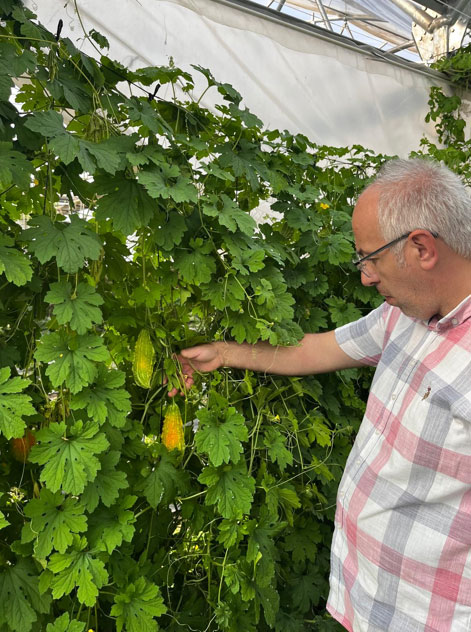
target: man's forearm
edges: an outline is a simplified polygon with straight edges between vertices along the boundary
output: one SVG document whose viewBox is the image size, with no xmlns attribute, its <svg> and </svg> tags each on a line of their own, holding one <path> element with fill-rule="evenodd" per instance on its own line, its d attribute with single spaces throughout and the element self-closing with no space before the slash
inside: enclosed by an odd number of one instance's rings
<svg viewBox="0 0 471 632">
<path fill-rule="evenodd" d="M 334 331 L 321 334 L 307 334 L 297 346 L 284 347 L 271 345 L 264 342 L 259 342 L 254 344 L 229 342 L 215 342 L 218 352 L 223 359 L 223 366 L 282 375 L 302 375 L 327 372 L 361 365 L 348 356 L 341 350 L 336 341 Z"/>
</svg>

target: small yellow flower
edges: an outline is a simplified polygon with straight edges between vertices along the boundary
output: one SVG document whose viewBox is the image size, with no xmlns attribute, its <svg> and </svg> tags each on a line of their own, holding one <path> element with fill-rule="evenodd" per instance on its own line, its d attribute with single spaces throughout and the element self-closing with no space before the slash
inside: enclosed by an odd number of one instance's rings
<svg viewBox="0 0 471 632">
<path fill-rule="evenodd" d="M 329 204 L 325 203 L 320 203 L 320 208 L 324 210 L 329 208 L 330 206 Z"/>
</svg>

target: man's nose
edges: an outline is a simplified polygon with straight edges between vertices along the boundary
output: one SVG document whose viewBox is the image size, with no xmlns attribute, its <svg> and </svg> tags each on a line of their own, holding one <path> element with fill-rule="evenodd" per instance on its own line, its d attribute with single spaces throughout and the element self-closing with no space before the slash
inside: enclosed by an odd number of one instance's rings
<svg viewBox="0 0 471 632">
<path fill-rule="evenodd" d="M 365 286 L 374 286 L 378 284 L 379 282 L 379 278 L 375 270 L 373 269 L 369 269 L 368 272 L 368 276 L 363 270 L 361 273 L 361 283 Z"/>
</svg>

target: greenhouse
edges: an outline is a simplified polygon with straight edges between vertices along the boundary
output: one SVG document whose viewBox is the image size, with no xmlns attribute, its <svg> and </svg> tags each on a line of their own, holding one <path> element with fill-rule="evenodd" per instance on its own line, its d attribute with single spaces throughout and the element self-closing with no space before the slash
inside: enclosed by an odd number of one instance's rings
<svg viewBox="0 0 471 632">
<path fill-rule="evenodd" d="M 0 632 L 469 632 L 471 625 L 471 241 L 470 158 L 471 0 L 101 0 L 0 0 L 0 536 Z"/>
</svg>

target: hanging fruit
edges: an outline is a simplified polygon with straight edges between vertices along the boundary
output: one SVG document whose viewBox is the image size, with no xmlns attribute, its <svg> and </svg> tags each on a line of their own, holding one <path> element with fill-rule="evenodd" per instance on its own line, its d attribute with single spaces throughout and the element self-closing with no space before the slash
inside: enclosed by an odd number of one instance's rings
<svg viewBox="0 0 471 632">
<path fill-rule="evenodd" d="M 22 463 L 26 463 L 32 446 L 36 444 L 36 439 L 33 433 L 28 430 L 23 437 L 19 438 L 14 438 L 10 440 L 10 444 L 11 452 L 15 460 L 16 460 Z"/>
<path fill-rule="evenodd" d="M 137 385 L 143 388 L 150 388 L 153 371 L 153 367 L 155 358 L 155 351 L 148 330 L 143 329 L 139 334 L 134 351 L 133 365 L 132 367 L 135 380 Z"/>
<path fill-rule="evenodd" d="M 176 450 L 183 452 L 185 447 L 183 422 L 179 408 L 176 403 L 172 403 L 166 409 L 161 436 L 162 443 L 169 451 Z"/>
</svg>

